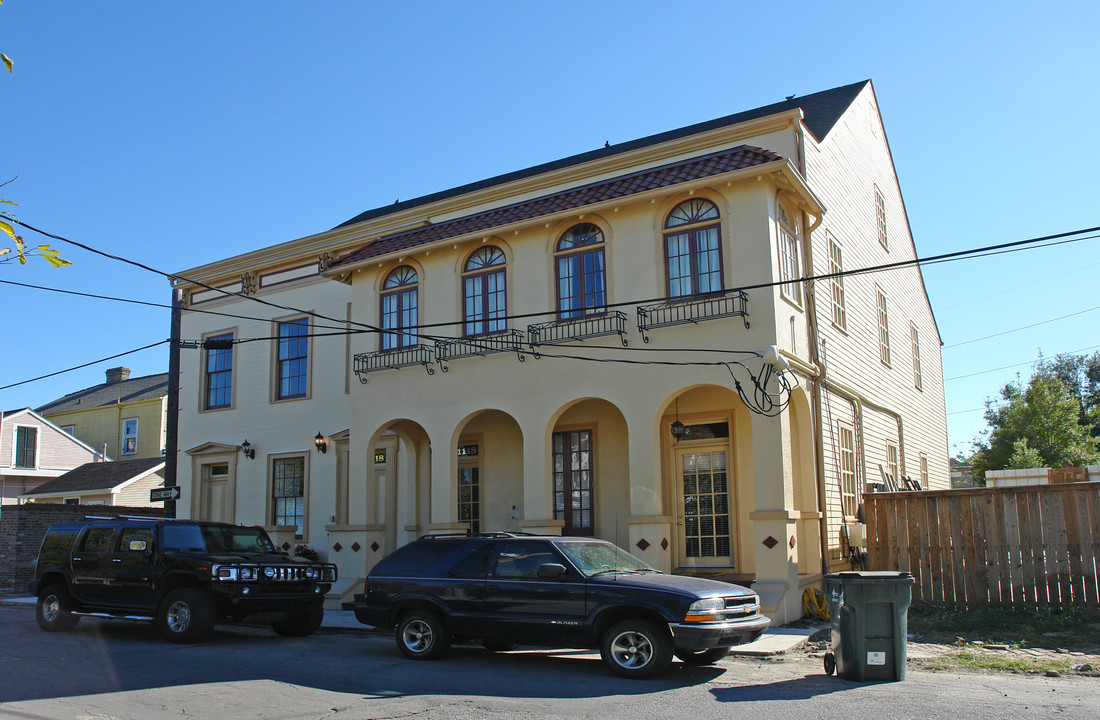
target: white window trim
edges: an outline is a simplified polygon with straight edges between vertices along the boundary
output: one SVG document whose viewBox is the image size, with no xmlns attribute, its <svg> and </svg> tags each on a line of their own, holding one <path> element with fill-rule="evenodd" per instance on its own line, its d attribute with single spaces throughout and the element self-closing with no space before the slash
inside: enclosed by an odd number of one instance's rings
<svg viewBox="0 0 1100 720">
<path fill-rule="evenodd" d="M 793 218 L 787 207 L 782 204 L 782 200 L 777 198 L 776 205 L 776 220 L 778 248 L 778 258 L 780 267 L 781 295 L 797 307 L 802 308 L 802 287 L 800 282 L 791 282 L 801 280 L 802 272 L 802 264 L 800 248 L 800 230 L 797 214 Z M 781 212 L 787 217 L 789 223 L 785 224 L 780 220 Z"/>
<path fill-rule="evenodd" d="M 831 317 L 833 326 L 846 333 L 846 303 L 844 283 L 844 277 L 840 275 L 831 278 L 830 286 L 831 302 Z M 828 230 L 826 234 L 829 246 L 829 274 L 843 273 L 843 249 L 840 243 Z"/>
<path fill-rule="evenodd" d="M 885 251 L 889 251 L 888 239 L 887 222 L 884 197 L 876 183 L 874 186 L 874 196 L 878 241 Z"/>
<path fill-rule="evenodd" d="M 838 420 L 837 425 L 838 432 L 837 437 L 838 469 L 840 476 L 841 504 L 842 515 L 849 518 L 855 518 L 858 509 L 859 499 L 859 478 L 856 447 L 855 428 L 851 425 Z M 846 471 L 844 459 L 846 455 L 850 458 L 851 471 Z M 846 434 L 851 440 L 850 446 L 846 446 L 844 440 Z"/>
<path fill-rule="evenodd" d="M 920 353 L 919 332 L 915 324 L 911 322 L 911 341 L 912 347 L 913 379 L 915 390 L 922 390 L 922 378 Z"/>
<path fill-rule="evenodd" d="M 901 479 L 902 470 L 900 464 L 900 450 L 898 444 L 892 441 L 887 441 L 886 446 L 886 469 L 888 474 L 892 476 L 892 480 L 897 487 L 902 488 L 903 486 Z"/>
<path fill-rule="evenodd" d="M 122 426 L 121 441 L 119 451 L 119 455 L 138 455 L 139 425 L 139 418 L 124 418 L 122 421 Z M 132 435 L 134 439 L 134 449 L 130 452 L 126 452 L 126 441 L 129 436 L 126 431 L 129 422 L 133 422 L 134 431 Z"/>
<path fill-rule="evenodd" d="M 878 329 L 879 351 L 879 359 L 881 363 L 887 367 L 891 367 L 891 359 L 889 329 L 888 318 L 888 307 L 887 296 L 880 286 L 876 285 L 876 318 Z"/>
</svg>

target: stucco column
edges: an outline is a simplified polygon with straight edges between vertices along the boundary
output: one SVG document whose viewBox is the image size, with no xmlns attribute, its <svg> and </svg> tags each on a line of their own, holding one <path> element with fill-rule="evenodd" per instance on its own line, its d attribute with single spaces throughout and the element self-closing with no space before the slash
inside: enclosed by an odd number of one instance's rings
<svg viewBox="0 0 1100 720">
<path fill-rule="evenodd" d="M 520 514 L 520 526 L 527 532 L 560 535 L 564 522 L 553 517 L 553 506 L 550 434 L 546 426 L 546 416 L 518 418 L 523 436 L 523 507 Z"/>
<path fill-rule="evenodd" d="M 666 512 L 661 449 L 660 426 L 655 417 L 657 408 L 650 407 L 626 413 L 628 427 L 630 499 L 628 551 L 665 573 L 673 570 L 672 554 L 674 525 L 672 516 Z"/>
<path fill-rule="evenodd" d="M 752 549 L 756 579 L 752 587 L 760 595 L 762 608 L 778 624 L 801 617 L 798 577 L 798 553 L 804 550 L 797 545 L 797 514 L 794 504 L 793 479 L 789 416 L 786 412 L 778 417 L 752 416 L 753 477 L 755 505 L 749 517 L 752 522 Z"/>
<path fill-rule="evenodd" d="M 456 446 L 453 425 L 434 424 L 426 429 L 430 442 L 430 477 L 428 485 L 430 489 L 430 524 L 429 529 L 433 532 L 462 532 L 468 529 L 465 525 L 458 524 Z"/>
</svg>

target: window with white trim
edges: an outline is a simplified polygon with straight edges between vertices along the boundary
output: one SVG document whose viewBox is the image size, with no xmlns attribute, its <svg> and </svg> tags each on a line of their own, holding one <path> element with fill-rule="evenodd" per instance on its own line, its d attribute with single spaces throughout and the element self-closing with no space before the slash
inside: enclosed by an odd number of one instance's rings
<svg viewBox="0 0 1100 720">
<path fill-rule="evenodd" d="M 899 449 L 897 444 L 892 442 L 887 442 L 886 447 L 886 452 L 887 466 L 886 471 L 898 487 L 902 487 L 899 464 Z"/>
<path fill-rule="evenodd" d="M 271 465 L 272 479 L 272 523 L 277 526 L 296 526 L 296 537 L 301 538 L 304 532 L 305 504 L 305 458 L 301 456 L 274 458 Z"/>
<path fill-rule="evenodd" d="M 922 390 L 921 362 L 920 357 L 919 332 L 916 325 L 911 323 L 911 338 L 912 354 L 913 380 L 915 389 Z"/>
<path fill-rule="evenodd" d="M 276 366 L 277 370 L 276 385 L 276 399 L 280 400 L 307 397 L 308 391 L 309 317 L 304 317 L 277 323 L 277 332 L 278 336 Z"/>
<path fill-rule="evenodd" d="M 880 244 L 885 250 L 889 249 L 888 245 L 887 226 L 884 198 L 876 183 L 874 187 L 875 208 L 877 227 L 878 240 Z"/>
<path fill-rule="evenodd" d="M 228 408 L 232 406 L 233 344 L 234 336 L 232 332 L 209 337 L 204 339 L 205 355 L 204 376 L 205 400 L 203 409 L 208 410 Z"/>
<path fill-rule="evenodd" d="M 792 220 L 782 202 L 777 202 L 777 217 L 779 229 L 779 244 L 781 291 L 785 297 L 800 305 L 802 301 L 801 284 L 797 281 L 801 278 L 798 236 L 799 229 L 797 218 Z"/>
<path fill-rule="evenodd" d="M 838 439 L 839 461 L 842 508 L 843 515 L 850 517 L 856 517 L 858 504 L 855 441 L 854 429 L 849 425 L 838 421 Z"/>
<path fill-rule="evenodd" d="M 928 482 L 928 461 L 927 457 L 924 453 L 920 453 L 919 458 L 921 488 L 925 490 L 929 489 Z"/>
<path fill-rule="evenodd" d="M 843 271 L 844 270 L 842 248 L 835 238 L 831 233 L 827 233 L 829 245 L 829 267 L 832 307 L 832 319 L 833 325 L 842 330 L 846 330 L 846 312 L 844 282 Z"/>
<path fill-rule="evenodd" d="M 122 440 L 120 453 L 123 455 L 133 455 L 138 453 L 138 434 L 139 418 L 129 418 L 122 421 Z"/>
<path fill-rule="evenodd" d="M 876 297 L 877 319 L 880 361 L 884 365 L 889 367 L 891 362 L 887 304 L 887 299 L 885 294 L 881 288 L 876 285 Z"/>
</svg>

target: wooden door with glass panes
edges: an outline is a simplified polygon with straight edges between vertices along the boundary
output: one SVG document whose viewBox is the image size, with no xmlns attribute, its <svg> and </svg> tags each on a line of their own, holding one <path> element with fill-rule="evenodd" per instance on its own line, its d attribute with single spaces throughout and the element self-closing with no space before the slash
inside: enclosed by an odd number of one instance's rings
<svg viewBox="0 0 1100 720">
<path fill-rule="evenodd" d="M 732 490 L 728 467 L 728 445 L 702 446 L 676 450 L 677 480 L 679 498 L 678 523 L 680 545 L 679 562 L 681 567 L 733 566 L 733 557 L 731 524 L 732 508 Z"/>
<path fill-rule="evenodd" d="M 221 522 L 234 522 L 229 516 L 228 509 L 229 465 L 220 463 L 209 465 L 203 465 L 201 473 L 200 500 L 200 519 Z"/>
</svg>

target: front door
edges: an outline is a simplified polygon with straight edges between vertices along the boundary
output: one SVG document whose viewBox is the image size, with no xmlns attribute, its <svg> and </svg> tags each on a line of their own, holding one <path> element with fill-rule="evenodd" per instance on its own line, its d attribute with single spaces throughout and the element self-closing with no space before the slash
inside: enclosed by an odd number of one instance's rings
<svg viewBox="0 0 1100 720">
<path fill-rule="evenodd" d="M 223 522 L 233 522 L 232 518 L 228 517 L 228 506 L 229 468 L 228 464 L 202 465 L 200 496 L 200 519 Z"/>
<path fill-rule="evenodd" d="M 679 495 L 678 524 L 680 539 L 680 567 L 733 566 L 733 555 L 731 545 L 731 490 L 728 469 L 728 445 L 715 446 L 702 446 L 676 450 L 677 480 Z"/>
</svg>

